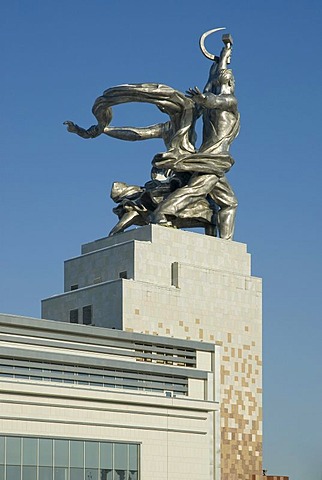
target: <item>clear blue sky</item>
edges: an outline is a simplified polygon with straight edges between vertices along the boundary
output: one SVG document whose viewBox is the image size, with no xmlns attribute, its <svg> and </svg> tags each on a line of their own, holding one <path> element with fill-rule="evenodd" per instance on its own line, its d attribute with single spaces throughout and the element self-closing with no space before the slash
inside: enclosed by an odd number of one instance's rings
<svg viewBox="0 0 322 480">
<path fill-rule="evenodd" d="M 61 122 L 68 119 L 87 127 L 96 122 L 90 111 L 94 100 L 108 87 L 124 83 L 161 82 L 183 91 L 193 85 L 205 85 L 210 64 L 199 51 L 198 38 L 207 29 L 226 25 L 235 39 L 232 65 L 235 75 L 242 122 L 241 134 L 232 146 L 236 163 L 228 175 L 240 203 L 235 240 L 246 243 L 253 260 L 253 274 L 264 278 L 264 466 L 272 474 L 290 475 L 291 480 L 322 480 L 321 403 L 321 237 L 322 81 L 321 0 L 246 0 L 159 1 L 63 0 L 0 0 L 1 70 L 0 81 L 1 103 L 0 130 L 1 141 L 0 210 L 1 229 L 0 260 L 0 312 L 40 316 L 40 299 L 63 290 L 63 260 L 78 254 L 80 244 L 105 236 L 115 222 L 109 192 L 113 179 L 142 184 L 148 179 L 152 155 L 164 148 L 159 141 L 128 143 L 105 137 L 87 141 L 66 132 Z M 147 125 L 165 118 L 154 106 L 128 105 L 115 108 L 114 125 Z M 208 50 L 219 50 L 220 36 L 207 39 Z"/>
</svg>

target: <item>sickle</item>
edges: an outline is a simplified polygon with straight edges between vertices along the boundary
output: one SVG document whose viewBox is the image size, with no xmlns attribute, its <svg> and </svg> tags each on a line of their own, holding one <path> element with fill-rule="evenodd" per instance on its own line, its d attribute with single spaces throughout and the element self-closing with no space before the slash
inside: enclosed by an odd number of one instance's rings
<svg viewBox="0 0 322 480">
<path fill-rule="evenodd" d="M 213 61 L 214 61 L 216 56 L 210 53 L 206 50 L 205 45 L 204 43 L 206 38 L 211 34 L 221 30 L 223 30 L 227 27 L 220 27 L 208 31 L 203 34 L 200 38 L 199 42 L 200 48 L 202 52 L 206 57 L 207 58 Z"/>
</svg>

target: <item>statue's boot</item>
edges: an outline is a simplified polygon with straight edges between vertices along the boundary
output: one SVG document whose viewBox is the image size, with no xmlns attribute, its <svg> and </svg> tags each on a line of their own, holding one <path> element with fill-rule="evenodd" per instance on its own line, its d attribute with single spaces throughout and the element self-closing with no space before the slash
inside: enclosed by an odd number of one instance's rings
<svg viewBox="0 0 322 480">
<path fill-rule="evenodd" d="M 140 217 L 139 213 L 134 210 L 124 213 L 122 217 L 119 221 L 113 228 L 110 232 L 108 236 L 113 236 L 114 234 L 122 232 L 127 228 L 132 225 L 136 223 L 136 220 Z"/>
</svg>

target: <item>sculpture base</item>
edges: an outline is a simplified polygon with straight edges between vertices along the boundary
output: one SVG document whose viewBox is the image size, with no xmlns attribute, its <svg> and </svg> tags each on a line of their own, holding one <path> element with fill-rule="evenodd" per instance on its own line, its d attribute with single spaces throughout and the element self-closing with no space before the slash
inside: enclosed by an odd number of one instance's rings
<svg viewBox="0 0 322 480">
<path fill-rule="evenodd" d="M 221 383 L 220 387 L 221 409 L 220 419 L 221 437 L 221 480 L 262 478 L 262 366 L 261 279 L 251 276 L 249 255 L 244 244 L 227 241 L 204 235 L 151 225 L 83 245 L 81 256 L 65 262 L 65 293 L 43 301 L 43 318 L 70 321 L 70 311 L 92 306 L 92 323 L 98 326 L 122 329 L 129 332 L 139 332 L 221 344 Z"/>
</svg>

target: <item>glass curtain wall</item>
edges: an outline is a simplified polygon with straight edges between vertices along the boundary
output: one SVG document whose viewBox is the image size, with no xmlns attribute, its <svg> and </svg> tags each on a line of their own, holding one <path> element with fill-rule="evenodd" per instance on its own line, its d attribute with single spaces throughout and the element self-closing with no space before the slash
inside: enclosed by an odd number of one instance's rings
<svg viewBox="0 0 322 480">
<path fill-rule="evenodd" d="M 42 438 L 0 436 L 0 480 L 139 480 L 139 444 L 134 444 L 58 439 Z"/>
</svg>

